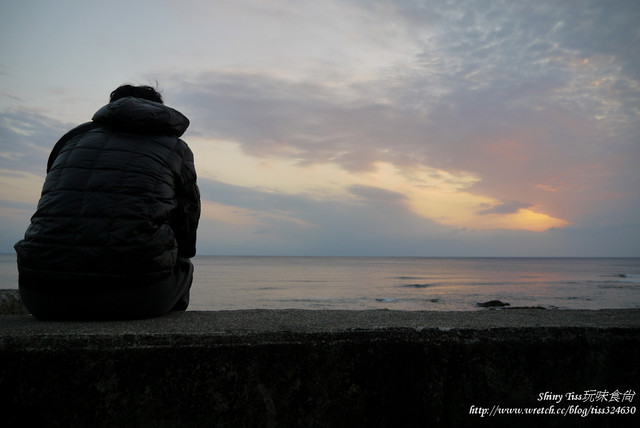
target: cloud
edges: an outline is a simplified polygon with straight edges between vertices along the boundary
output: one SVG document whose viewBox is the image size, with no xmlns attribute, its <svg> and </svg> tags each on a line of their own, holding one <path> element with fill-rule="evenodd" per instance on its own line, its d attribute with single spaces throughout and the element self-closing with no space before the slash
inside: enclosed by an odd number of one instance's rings
<svg viewBox="0 0 640 428">
<path fill-rule="evenodd" d="M 628 1 L 612 10 L 595 1 L 580 6 L 540 2 L 524 4 L 510 2 L 483 4 L 463 2 L 429 4 L 409 2 L 359 2 L 358 23 L 367 23 L 372 30 L 360 34 L 371 41 L 384 39 L 386 48 L 402 47 L 403 52 L 413 51 L 401 60 L 396 57 L 384 67 L 367 71 L 366 79 L 353 70 L 330 70 L 292 79 L 248 68 L 208 70 L 174 82 L 177 101 L 192 117 L 196 132 L 239 144 L 246 155 L 264 159 L 291 159 L 299 165 L 334 164 L 352 174 L 372 173 L 381 162 L 400 168 L 424 167 L 477 178 L 467 191 L 493 200 L 505 210 L 509 201 L 520 200 L 523 207 L 536 207 L 551 216 L 578 221 L 585 216 L 585 209 L 610 211 L 611 206 L 590 205 L 584 189 L 585 182 L 603 189 L 623 189 L 620 199 L 626 199 L 640 180 L 624 172 L 638 159 L 638 151 L 631 148 L 640 129 L 637 117 L 640 87 L 632 68 L 639 40 L 636 9 Z M 600 40 L 600 24 L 607 24 L 605 40 Z M 558 192 L 549 192 L 553 182 L 562 184 Z M 622 200 L 611 202 L 622 210 Z"/>
<path fill-rule="evenodd" d="M 406 201 L 408 198 L 404 195 L 398 192 L 391 191 L 371 186 L 359 185 L 354 185 L 349 187 L 349 192 L 366 200 L 378 203 L 395 204 Z"/>
<path fill-rule="evenodd" d="M 332 88 L 277 80 L 270 77 L 208 73 L 201 84 L 182 88 L 179 103 L 183 105 L 199 134 L 212 136 L 216 140 L 231 141 L 238 145 L 246 156 L 265 160 L 280 159 L 293 161 L 299 166 L 334 164 L 350 174 L 374 173 L 381 162 L 405 170 L 441 167 L 439 174 L 450 177 L 476 175 L 475 183 L 471 183 L 476 193 L 499 201 L 525 197 L 524 206 L 538 205 L 552 210 L 552 199 L 535 193 L 546 193 L 536 184 L 544 184 L 548 176 L 559 176 L 564 181 L 571 181 L 563 177 L 567 161 L 577 167 L 568 157 L 574 156 L 572 149 L 562 153 L 547 141 L 548 131 L 536 133 L 531 124 L 521 121 L 523 129 L 512 126 L 506 138 L 495 130 L 489 130 L 489 123 L 478 123 L 473 114 L 482 110 L 480 106 L 466 112 L 459 126 L 445 126 L 450 144 L 445 144 L 437 138 L 445 133 L 441 126 L 449 117 L 435 123 L 422 113 L 398 105 L 373 103 L 369 100 L 342 99 Z M 442 180 L 427 178 L 420 184 L 412 180 L 414 185 L 426 187 L 443 184 Z"/>
<path fill-rule="evenodd" d="M 2 167 L 11 170 L 21 173 L 25 172 L 42 175 L 45 169 L 50 150 L 58 139 L 70 128 L 69 124 L 58 121 L 36 111 L 25 109 L 17 109 L 13 110 L 0 111 L 0 157 Z"/>
<path fill-rule="evenodd" d="M 525 240 L 529 248 L 560 247 L 557 242 L 588 242 L 569 231 L 581 231 L 601 238 L 608 229 L 618 238 L 637 226 L 640 196 L 639 154 L 640 113 L 640 9 L 634 0 L 612 2 L 476 2 L 461 0 L 446 2 L 355 0 L 303 4 L 298 2 L 241 2 L 215 9 L 201 2 L 159 7 L 159 18 L 176 23 L 166 48 L 147 50 L 140 43 L 117 58 L 134 57 L 158 78 L 168 104 L 184 112 L 193 122 L 185 138 L 194 150 L 206 204 L 203 235 L 223 236 L 227 251 L 301 252 L 312 243 L 314 250 L 353 252 L 374 248 L 425 254 L 436 248 L 446 253 L 483 252 L 485 238 L 509 250 Z M 72 126 L 51 118 L 19 91 L 2 91 L 7 109 L 0 111 L 0 177 L 5 185 L 2 199 L 33 203 L 51 145 Z M 15 79 L 21 74 L 13 61 L 1 67 Z M 38 36 L 26 46 L 37 48 Z M 133 56 L 133 49 L 149 54 Z M 121 52 L 121 43 L 110 48 Z M 99 73 L 115 71 L 102 67 Z"/>
<path fill-rule="evenodd" d="M 289 195 L 227 184 L 215 180 L 204 178 L 199 181 L 204 202 L 203 216 L 199 230 L 199 248 L 205 253 L 228 254 L 241 253 L 258 254 L 356 255 L 368 254 L 375 255 L 409 254 L 418 250 L 421 254 L 438 252 L 430 240 L 442 231 L 442 227 L 413 213 L 407 206 L 401 203 L 405 197 L 393 192 L 366 186 L 354 186 L 350 189 L 358 198 L 322 200 L 302 194 Z M 239 242 L 245 247 L 240 251 Z"/>
<path fill-rule="evenodd" d="M 349 170 L 369 170 L 375 161 L 380 160 L 378 151 L 384 150 L 384 134 L 391 136 L 392 130 L 384 127 L 385 117 L 395 114 L 390 109 L 379 105 L 342 99 L 339 91 L 319 83 L 305 83 L 289 82 L 265 75 L 209 72 L 196 77 L 200 83 L 179 85 L 177 102 L 185 106 L 198 133 L 211 137 L 240 143 L 247 154 L 258 157 L 276 156 L 297 159 L 303 164 L 334 162 Z"/>
<path fill-rule="evenodd" d="M 414 214 L 405 206 L 393 203 L 403 201 L 402 196 L 372 188 L 353 188 L 360 194 L 368 197 L 365 204 L 358 200 L 320 200 L 303 195 L 290 195 L 276 194 L 240 186 L 235 186 L 209 179 L 201 179 L 203 199 L 219 201 L 211 205 L 206 201 L 199 233 L 199 253 L 204 254 L 338 255 L 437 256 L 451 255 L 464 256 L 477 255 L 492 256 L 517 255 L 540 256 L 610 256 L 635 254 L 638 235 L 638 227 L 621 227 L 593 230 L 582 228 L 550 229 L 545 232 L 532 232 L 512 230 L 475 230 L 467 228 L 444 227 Z M 278 218 L 285 211 L 287 218 Z M 220 218 L 229 213 L 234 217 Z M 209 209 L 217 211 L 210 216 Z"/>
<path fill-rule="evenodd" d="M 505 202 L 476 212 L 481 215 L 490 214 L 508 214 L 517 213 L 521 209 L 530 208 L 531 204 L 522 203 L 517 201 L 512 201 L 508 202 Z"/>
</svg>

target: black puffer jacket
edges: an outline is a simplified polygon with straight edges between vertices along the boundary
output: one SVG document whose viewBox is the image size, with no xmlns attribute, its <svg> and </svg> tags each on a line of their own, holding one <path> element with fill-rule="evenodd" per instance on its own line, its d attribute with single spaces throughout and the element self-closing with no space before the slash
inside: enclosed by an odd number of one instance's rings
<svg viewBox="0 0 640 428">
<path fill-rule="evenodd" d="M 138 98 L 128 97 L 112 102 L 98 111 L 89 122 L 67 133 L 56 145 L 50 156 L 47 175 L 38 207 L 22 240 L 15 245 L 21 278 L 32 284 L 53 279 L 86 281 L 105 279 L 147 283 L 164 277 L 175 267 L 177 256 L 189 258 L 195 255 L 196 231 L 200 214 L 200 198 L 196 180 L 193 154 L 185 142 L 179 138 L 189 126 L 189 120 L 179 112 L 161 104 Z"/>
</svg>

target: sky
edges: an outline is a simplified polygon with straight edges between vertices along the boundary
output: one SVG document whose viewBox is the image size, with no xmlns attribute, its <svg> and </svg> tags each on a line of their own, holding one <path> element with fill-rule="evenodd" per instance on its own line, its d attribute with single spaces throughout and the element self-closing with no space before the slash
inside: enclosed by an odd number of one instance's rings
<svg viewBox="0 0 640 428">
<path fill-rule="evenodd" d="M 559 1 L 294 0 L 70 1 L 24 0 L 0 3 L 0 252 L 13 252 L 13 244 L 21 238 L 37 205 L 50 149 L 67 130 L 86 121 L 107 102 L 109 93 L 122 83 L 157 85 L 168 105 L 184 113 L 192 123 L 183 138 L 194 152 L 203 207 L 198 239 L 198 254 L 227 255 L 394 256 L 640 257 L 640 3 L 636 0 Z"/>
</svg>

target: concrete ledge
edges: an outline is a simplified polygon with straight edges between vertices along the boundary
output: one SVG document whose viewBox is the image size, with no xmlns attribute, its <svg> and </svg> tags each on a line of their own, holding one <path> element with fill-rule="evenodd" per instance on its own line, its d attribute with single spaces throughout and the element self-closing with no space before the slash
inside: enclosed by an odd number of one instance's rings
<svg viewBox="0 0 640 428">
<path fill-rule="evenodd" d="M 202 426 L 247 427 L 295 426 L 316 427 L 339 426 L 477 426 L 483 423 L 497 426 L 632 426 L 632 416 L 497 416 L 489 419 L 469 414 L 471 406 L 534 407 L 576 404 L 586 407 L 582 402 L 539 402 L 538 395 L 549 391 L 559 394 L 589 390 L 640 390 L 640 310 L 562 311 L 522 309 L 458 312 L 338 311 L 264 310 L 174 313 L 162 318 L 130 322 L 80 323 L 44 323 L 25 315 L 0 315 L 0 401 L 5 409 L 2 416 L 5 426 L 148 426 Z"/>
<path fill-rule="evenodd" d="M 0 289 L 0 315 L 13 314 L 26 314 L 28 313 L 26 309 L 22 304 L 19 291 L 16 289 Z"/>
</svg>

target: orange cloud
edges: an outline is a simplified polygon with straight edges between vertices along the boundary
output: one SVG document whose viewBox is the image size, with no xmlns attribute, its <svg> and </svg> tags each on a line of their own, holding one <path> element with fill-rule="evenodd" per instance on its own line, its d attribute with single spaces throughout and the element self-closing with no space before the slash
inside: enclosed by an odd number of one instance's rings
<svg viewBox="0 0 640 428">
<path fill-rule="evenodd" d="M 275 157 L 267 158 L 256 158 L 242 153 L 235 143 L 216 141 L 207 148 L 198 142 L 192 145 L 199 155 L 201 177 L 211 175 L 216 179 L 230 184 L 284 194 L 303 194 L 308 197 L 342 203 L 362 196 L 348 190 L 360 186 L 384 190 L 403 197 L 403 202 L 416 215 L 441 224 L 458 228 L 541 231 L 569 225 L 567 221 L 546 214 L 526 203 L 506 203 L 497 199 L 474 193 L 469 190 L 480 178 L 468 172 L 462 171 L 453 172 L 421 165 L 403 167 L 386 162 L 376 162 L 372 171 L 350 172 L 333 163 L 317 164 L 310 166 L 300 166 L 294 161 Z M 294 223 L 306 227 L 315 226 L 286 212 L 259 211 L 208 202 L 203 207 L 203 216 L 237 226 L 254 226 L 268 219 Z M 498 146 L 508 154 L 519 151 L 519 142 L 504 142 Z"/>
<path fill-rule="evenodd" d="M 520 208 L 516 213 L 502 214 L 488 214 L 482 215 L 483 218 L 476 219 L 476 227 L 484 229 L 498 229 L 521 230 L 539 232 L 545 231 L 552 228 L 560 228 L 568 226 L 569 222 L 561 219 L 555 218 L 543 213 L 537 212 L 527 208 Z"/>
</svg>

